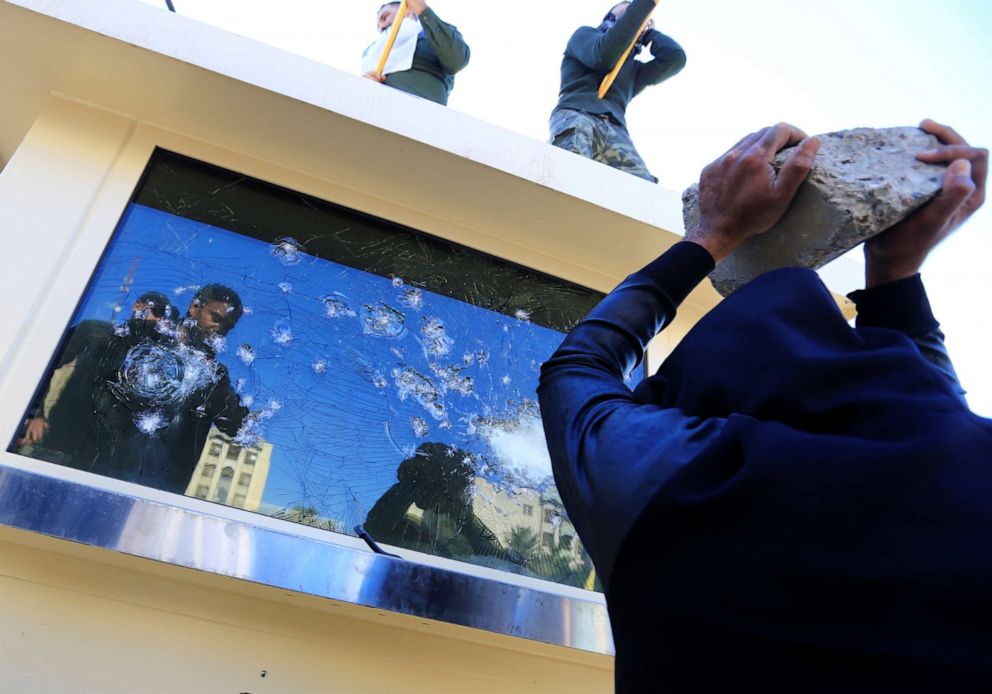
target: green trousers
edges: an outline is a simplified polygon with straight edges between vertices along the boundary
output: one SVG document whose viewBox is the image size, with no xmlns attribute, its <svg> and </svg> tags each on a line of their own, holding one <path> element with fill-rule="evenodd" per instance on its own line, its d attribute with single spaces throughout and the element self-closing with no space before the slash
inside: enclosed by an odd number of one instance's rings
<svg viewBox="0 0 992 694">
<path fill-rule="evenodd" d="M 607 114 L 595 114 L 569 109 L 559 109 L 553 112 L 550 120 L 551 144 L 655 183 L 659 180 L 652 175 L 634 146 L 625 128 L 614 122 Z"/>
</svg>

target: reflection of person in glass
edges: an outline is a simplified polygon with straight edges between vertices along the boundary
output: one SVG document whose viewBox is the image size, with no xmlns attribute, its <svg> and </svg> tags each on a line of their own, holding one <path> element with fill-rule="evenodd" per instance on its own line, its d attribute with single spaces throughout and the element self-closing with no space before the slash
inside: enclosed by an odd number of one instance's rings
<svg viewBox="0 0 992 694">
<path fill-rule="evenodd" d="M 195 294 L 185 318 L 177 324 L 168 319 L 169 306 L 163 295 L 147 294 L 137 301 L 131 319 L 117 326 L 104 321 L 86 320 L 70 330 L 47 390 L 36 402 L 20 442 L 31 445 L 30 455 L 88 471 L 180 493 L 185 490 L 212 423 L 229 436 L 236 434 L 248 412 L 233 389 L 225 367 L 216 360 L 216 349 L 244 312 L 237 293 L 220 285 L 206 285 Z M 70 366 L 72 371 L 59 382 L 58 375 Z M 57 386 L 57 397 L 50 397 Z"/>
<path fill-rule="evenodd" d="M 52 409 L 57 402 L 76 365 L 76 359 L 62 360 L 52 374 L 43 400 L 37 408 L 33 409 L 25 427 L 23 435 L 16 443 L 20 446 L 32 446 L 41 441 L 50 426 L 48 421 Z M 139 297 L 132 305 L 130 321 L 175 321 L 179 314 L 175 307 L 171 306 L 165 296 L 158 292 L 147 292 Z M 99 325 L 109 330 L 113 327 L 108 323 L 93 321 L 94 327 Z"/>
<path fill-rule="evenodd" d="M 654 29 L 653 20 L 649 21 L 608 92 L 600 100 L 598 93 L 603 78 L 614 68 L 659 0 L 635 0 L 616 4 L 598 27 L 581 27 L 572 36 L 567 45 L 561 68 L 561 85 L 559 99 L 550 119 L 551 142 L 556 146 L 653 182 L 657 182 L 635 148 L 627 130 L 625 114 L 629 102 L 649 86 L 658 84 L 681 71 L 687 61 L 683 49 L 671 38 Z M 647 62 L 638 61 L 634 57 L 647 46 L 653 58 Z"/>
<path fill-rule="evenodd" d="M 382 495 L 367 516 L 365 528 L 375 540 L 394 545 L 445 557 L 484 557 L 514 563 L 521 563 L 503 548 L 495 535 L 474 513 L 471 506 L 470 486 L 474 478 L 474 468 L 468 453 L 440 443 L 425 443 L 418 448 L 415 454 L 401 463 L 397 471 L 398 482 Z"/>
</svg>

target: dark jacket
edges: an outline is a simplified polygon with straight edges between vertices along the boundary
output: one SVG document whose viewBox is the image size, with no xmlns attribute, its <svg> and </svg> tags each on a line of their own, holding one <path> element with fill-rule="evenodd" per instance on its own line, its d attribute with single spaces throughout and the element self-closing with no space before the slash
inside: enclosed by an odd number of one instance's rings
<svg viewBox="0 0 992 694">
<path fill-rule="evenodd" d="M 212 424 L 228 435 L 236 434 L 248 412 L 232 387 L 226 369 L 205 344 L 192 349 L 178 344 L 174 337 L 160 332 L 151 321 L 131 320 L 118 329 L 104 321 L 85 321 L 69 331 L 55 368 L 70 366 L 73 370 L 49 414 L 49 428 L 39 447 L 38 455 L 80 469 L 179 493 L 184 493 Z M 171 376 L 172 385 L 145 381 L 145 387 L 134 387 L 134 383 L 149 366 L 156 375 Z M 40 415 L 46 393 L 42 393 L 31 410 Z"/>
<path fill-rule="evenodd" d="M 556 480 L 570 516 L 604 580 L 617 652 L 616 668 L 618 692 L 720 691 L 752 681 L 766 691 L 949 691 L 991 676 L 992 555 L 984 551 L 992 530 L 992 423 L 970 413 L 950 372 L 929 362 L 915 341 L 937 331 L 919 276 L 854 295 L 863 311 L 855 328 L 850 327 L 813 271 L 788 269 L 765 274 L 727 298 L 694 327 L 657 372 L 630 392 L 621 377 L 638 362 L 647 341 L 674 317 L 677 306 L 714 265 L 702 247 L 682 242 L 617 288 L 571 333 L 543 368 L 539 394 Z"/>
<path fill-rule="evenodd" d="M 685 52 L 674 40 L 658 31 L 652 29 L 646 36 L 653 59 L 647 62 L 636 61 L 637 47 L 630 53 L 612 86 L 602 100 L 597 95 L 602 79 L 613 69 L 654 7 L 652 0 L 634 0 L 620 19 L 608 31 L 586 26 L 578 29 L 570 39 L 563 58 L 561 69 L 561 85 L 557 109 L 570 109 L 595 114 L 608 114 L 619 124 L 626 127 L 625 112 L 629 102 L 647 86 L 658 84 L 680 72 L 687 62 Z"/>
<path fill-rule="evenodd" d="M 422 32 L 417 42 L 411 69 L 386 75 L 387 85 L 441 104 L 446 105 L 454 84 L 454 75 L 468 64 L 470 57 L 470 50 L 456 27 L 440 20 L 432 9 L 428 8 L 419 16 Z"/>
</svg>

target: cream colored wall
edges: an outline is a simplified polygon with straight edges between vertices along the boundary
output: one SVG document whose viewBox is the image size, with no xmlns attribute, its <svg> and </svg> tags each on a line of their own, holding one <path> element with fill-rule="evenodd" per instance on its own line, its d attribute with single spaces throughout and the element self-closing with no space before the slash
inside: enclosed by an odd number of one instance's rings
<svg viewBox="0 0 992 694">
<path fill-rule="evenodd" d="M 675 320 L 651 342 L 647 351 L 646 360 L 649 373 L 653 373 L 695 324 L 709 310 L 691 303 L 686 303 L 679 307 Z"/>
<path fill-rule="evenodd" d="M 612 691 L 612 659 L 444 625 L 383 614 L 371 610 L 244 585 L 233 591 L 230 580 L 0 528 L 0 692 L 7 694 L 127 694 L 179 692 L 186 694 L 460 693 L 464 694 L 561 692 L 575 694 Z"/>
<path fill-rule="evenodd" d="M 68 283 L 67 267 L 94 266 L 102 250 L 102 242 L 78 245 L 79 233 L 85 223 L 108 224 L 111 231 L 121 211 L 100 218 L 93 215 L 97 194 L 107 194 L 105 182 L 135 124 L 126 118 L 67 104 L 53 104 L 53 108 L 39 118 L 0 176 L 0 233 L 7 244 L 0 279 L 0 295 L 8 299 L 0 303 L 0 360 L 0 388 L 5 388 L 16 375 L 14 367 L 24 355 L 56 346 L 62 328 L 68 321 L 86 281 L 77 272 Z M 20 413 L 4 407 L 0 412 L 0 431 L 7 432 Z M 36 321 L 41 313 L 50 320 Z"/>
</svg>

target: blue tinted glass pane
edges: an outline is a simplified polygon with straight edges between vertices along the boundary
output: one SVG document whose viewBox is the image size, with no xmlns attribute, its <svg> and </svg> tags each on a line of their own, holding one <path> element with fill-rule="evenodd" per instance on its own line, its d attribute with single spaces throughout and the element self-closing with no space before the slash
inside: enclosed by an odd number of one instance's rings
<svg viewBox="0 0 992 694">
<path fill-rule="evenodd" d="M 591 564 L 562 508 L 552 481 L 535 395 L 539 366 L 553 352 L 564 334 L 602 295 L 396 225 L 161 151 L 157 154 L 106 250 L 11 449 L 36 458 L 350 535 L 361 524 L 376 541 L 404 550 L 414 550 L 580 586 L 595 584 Z"/>
</svg>

